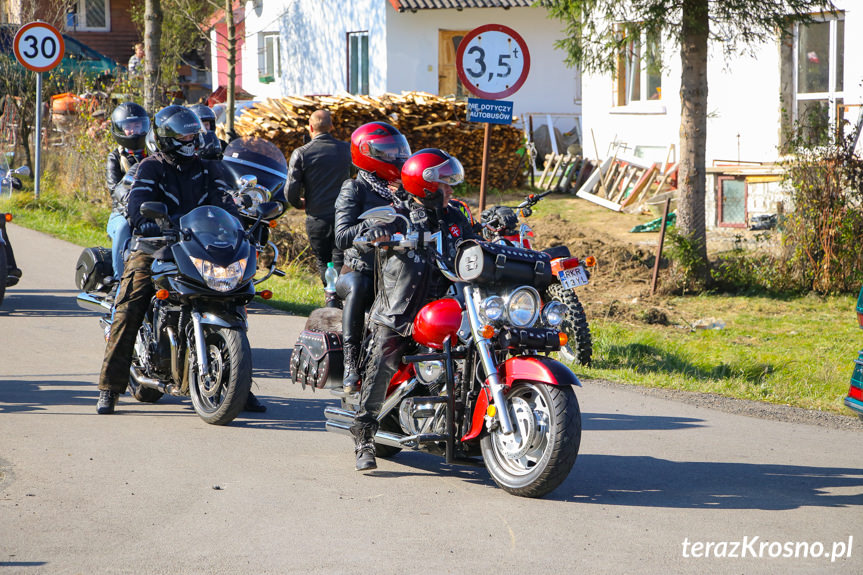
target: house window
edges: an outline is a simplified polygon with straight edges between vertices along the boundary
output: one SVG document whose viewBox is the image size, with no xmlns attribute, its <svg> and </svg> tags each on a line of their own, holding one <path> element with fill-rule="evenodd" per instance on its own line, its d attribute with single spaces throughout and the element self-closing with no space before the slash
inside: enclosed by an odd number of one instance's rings
<svg viewBox="0 0 863 575">
<path fill-rule="evenodd" d="M 367 95 L 369 92 L 369 74 L 368 65 L 369 61 L 368 52 L 368 31 L 362 32 L 349 32 L 347 35 L 348 65 L 348 91 L 352 94 L 362 94 Z"/>
<path fill-rule="evenodd" d="M 280 62 L 281 58 L 280 53 L 280 37 L 278 32 L 264 32 L 259 35 L 259 81 L 265 83 L 272 83 L 276 78 L 281 76 Z"/>
<path fill-rule="evenodd" d="M 842 125 L 842 110 L 844 99 L 844 45 L 845 39 L 844 20 L 841 15 L 837 18 L 826 19 L 806 25 L 796 25 L 794 55 L 794 84 L 795 88 L 794 117 L 803 131 L 804 138 L 812 143 L 823 143 L 831 132 L 831 128 Z"/>
<path fill-rule="evenodd" d="M 626 106 L 637 102 L 661 99 L 661 37 L 656 33 L 651 33 L 640 31 L 634 26 L 626 26 L 620 31 L 627 39 L 623 50 L 618 59 L 617 74 L 617 106 Z"/>
<path fill-rule="evenodd" d="M 717 215 L 718 225 L 722 227 L 746 227 L 746 211 L 747 191 L 745 179 L 737 179 L 730 177 L 718 177 Z"/>
<path fill-rule="evenodd" d="M 88 31 L 110 31 L 110 0 L 78 0 L 71 11 L 67 13 L 66 26 L 67 30 Z"/>
</svg>

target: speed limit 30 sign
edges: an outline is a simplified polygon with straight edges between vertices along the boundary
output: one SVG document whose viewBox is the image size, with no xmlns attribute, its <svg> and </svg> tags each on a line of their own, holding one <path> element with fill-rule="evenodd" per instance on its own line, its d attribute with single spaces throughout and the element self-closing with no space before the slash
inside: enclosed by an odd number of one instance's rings
<svg viewBox="0 0 863 575">
<path fill-rule="evenodd" d="M 38 21 L 29 23 L 21 27 L 15 36 L 13 43 L 13 48 L 16 59 L 25 67 L 34 72 L 44 72 L 52 69 L 58 65 L 64 56 L 65 46 L 61 33 L 53 26 L 45 22 Z"/>
<path fill-rule="evenodd" d="M 527 78 L 530 66 L 530 56 L 526 43 L 518 33 L 506 26 L 495 24 L 487 24 L 474 29 L 464 36 L 459 45 L 456 60 L 458 74 L 462 83 L 470 92 L 482 98 L 499 99 L 509 96 L 517 91 Z"/>
</svg>

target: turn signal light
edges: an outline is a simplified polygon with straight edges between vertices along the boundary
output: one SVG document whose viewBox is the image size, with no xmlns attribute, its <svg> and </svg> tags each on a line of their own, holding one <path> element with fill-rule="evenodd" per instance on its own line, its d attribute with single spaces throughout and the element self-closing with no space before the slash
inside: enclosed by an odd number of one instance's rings
<svg viewBox="0 0 863 575">
<path fill-rule="evenodd" d="M 494 336 L 494 327 L 490 325 L 486 325 L 481 328 L 480 333 L 481 336 L 486 339 L 490 338 Z"/>
<path fill-rule="evenodd" d="M 5 215 L 5 219 L 7 222 L 11 222 L 13 218 L 12 214 L 10 213 L 6 213 Z"/>
<path fill-rule="evenodd" d="M 272 220 L 268 222 L 268 226 L 271 228 L 275 228 L 277 226 L 277 222 L 276 220 Z"/>
<path fill-rule="evenodd" d="M 489 405 L 487 408 L 487 415 L 492 418 L 496 416 L 496 406 L 494 405 Z"/>
<path fill-rule="evenodd" d="M 166 300 L 168 299 L 170 294 L 168 290 L 164 289 L 160 289 L 156 292 L 155 297 L 160 300 Z"/>
<path fill-rule="evenodd" d="M 260 292 L 256 295 L 259 295 L 262 299 L 267 300 L 271 299 L 273 295 L 273 292 L 269 290 L 264 290 Z"/>
<path fill-rule="evenodd" d="M 596 265 L 596 258 L 593 256 L 589 256 L 585 258 L 584 262 L 585 266 L 590 267 L 592 267 Z"/>
<path fill-rule="evenodd" d="M 568 344 L 568 335 L 564 332 L 559 332 L 559 338 L 560 346 L 562 347 Z"/>
</svg>

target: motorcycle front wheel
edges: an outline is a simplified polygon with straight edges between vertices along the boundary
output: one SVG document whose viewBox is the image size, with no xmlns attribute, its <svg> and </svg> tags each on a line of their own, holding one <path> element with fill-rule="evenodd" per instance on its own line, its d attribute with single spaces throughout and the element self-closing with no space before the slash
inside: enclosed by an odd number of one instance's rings
<svg viewBox="0 0 863 575">
<path fill-rule="evenodd" d="M 560 348 L 559 355 L 565 363 L 574 363 L 586 366 L 590 366 L 592 355 L 592 338 L 584 309 L 577 296 L 571 289 L 566 289 L 560 284 L 553 284 L 548 287 L 548 296 L 554 301 L 563 303 L 568 306 L 568 311 L 559 327 L 568 336 L 568 344 Z"/>
<path fill-rule="evenodd" d="M 192 361 L 189 376 L 191 398 L 195 411 L 205 422 L 215 425 L 227 425 L 237 416 L 244 407 L 252 382 L 252 369 L 250 344 L 244 331 L 208 325 L 204 325 L 203 329 L 208 360 L 209 379 L 198 373 L 198 361 Z M 194 354 L 195 342 L 191 337 L 187 348 Z"/>
<path fill-rule="evenodd" d="M 527 497 L 541 497 L 558 487 L 567 477 L 577 457 L 581 435 L 581 420 L 579 404 L 571 386 L 557 386 L 528 381 L 515 383 L 506 397 L 507 408 L 513 423 L 514 432 L 507 436 L 498 428 L 482 437 L 480 444 L 485 465 L 496 484 L 511 494 Z"/>
</svg>

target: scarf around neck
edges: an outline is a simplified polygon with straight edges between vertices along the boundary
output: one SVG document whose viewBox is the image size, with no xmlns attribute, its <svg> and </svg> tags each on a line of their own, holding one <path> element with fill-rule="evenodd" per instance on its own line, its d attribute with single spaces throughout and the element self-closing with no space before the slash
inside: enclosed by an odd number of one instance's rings
<svg viewBox="0 0 863 575">
<path fill-rule="evenodd" d="M 378 195 L 385 200 L 391 203 L 394 201 L 393 195 L 388 188 L 387 181 L 370 172 L 360 170 L 359 175 L 374 191 Z"/>
</svg>

